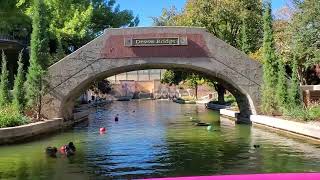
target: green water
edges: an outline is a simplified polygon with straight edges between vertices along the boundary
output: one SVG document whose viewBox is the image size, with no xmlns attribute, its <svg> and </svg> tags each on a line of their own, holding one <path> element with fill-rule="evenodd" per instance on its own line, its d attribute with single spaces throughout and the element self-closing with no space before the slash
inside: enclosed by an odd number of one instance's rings
<svg viewBox="0 0 320 180">
<path fill-rule="evenodd" d="M 80 124 L 68 131 L 55 134 L 38 140 L 17 145 L 5 146 L 0 146 L 0 179 L 99 179 L 123 179 L 157 177 L 226 174 L 258 173 L 271 172 L 311 172 L 320 171 L 320 145 L 283 136 L 267 130 L 245 125 L 236 125 L 231 121 L 219 117 L 218 113 L 195 105 L 181 105 L 165 101 L 139 101 L 134 102 L 116 102 L 99 109 L 92 111 L 88 122 Z M 49 158 L 44 153 L 44 148 L 49 145 L 58 147 L 73 140 L 77 148 L 76 156 L 68 158 L 60 155 L 56 158 Z M 213 131 L 207 131 L 206 127 L 196 127 L 189 117 L 213 124 Z M 101 135 L 99 131 L 99 127 L 107 127 L 107 133 Z M 113 117 L 119 113 L 119 122 L 114 122 Z M 259 144 L 260 148 L 254 149 L 253 144 Z"/>
</svg>

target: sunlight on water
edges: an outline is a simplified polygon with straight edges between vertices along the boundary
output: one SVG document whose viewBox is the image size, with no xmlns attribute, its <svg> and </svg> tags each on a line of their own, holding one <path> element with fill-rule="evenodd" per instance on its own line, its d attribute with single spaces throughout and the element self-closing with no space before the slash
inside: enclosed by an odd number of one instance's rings
<svg viewBox="0 0 320 180">
<path fill-rule="evenodd" d="M 0 179 L 96 179 L 113 178 L 118 179 L 137 178 L 200 175 L 227 174 L 273 172 L 309 172 L 320 171 L 320 160 L 319 145 L 308 143 L 279 135 L 269 131 L 245 125 L 236 125 L 230 120 L 220 119 L 218 113 L 195 105 L 181 105 L 165 101 L 134 101 L 132 102 L 117 102 L 98 109 L 91 114 L 88 122 L 77 125 L 74 129 L 44 138 L 40 138 L 36 141 L 16 145 L 0 147 Z M 77 154 L 73 157 L 67 158 L 60 155 L 56 158 L 48 158 L 44 153 L 44 148 L 49 145 L 59 147 L 69 142 L 73 141 L 77 147 Z M 211 131 L 204 127 L 193 126 L 195 120 L 211 123 L 213 127 Z M 106 127 L 107 131 L 104 135 L 99 133 L 99 127 Z M 113 117 L 119 113 L 119 122 L 115 122 Z M 260 148 L 254 148 L 253 144 L 259 144 Z"/>
</svg>

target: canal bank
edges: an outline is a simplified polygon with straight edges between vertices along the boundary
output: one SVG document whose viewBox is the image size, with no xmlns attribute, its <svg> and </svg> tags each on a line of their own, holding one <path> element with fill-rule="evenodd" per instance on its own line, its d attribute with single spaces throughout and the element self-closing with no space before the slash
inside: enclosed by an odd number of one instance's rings
<svg viewBox="0 0 320 180">
<path fill-rule="evenodd" d="M 33 140 L 41 136 L 43 136 L 51 134 L 60 131 L 58 130 L 63 130 L 75 125 L 75 124 L 79 123 L 88 119 L 88 116 L 90 112 L 90 110 L 81 110 L 74 113 L 74 118 L 73 120 L 65 121 L 61 118 L 56 118 L 54 119 L 41 121 L 28 124 L 14 127 L 0 128 L 0 145 L 18 143 L 22 143 L 28 141 Z"/>
<path fill-rule="evenodd" d="M 166 101 L 141 101 L 121 102 L 117 101 L 90 112 L 88 121 L 78 124 L 68 130 L 28 142 L 0 147 L 0 179 L 36 179 L 40 176 L 44 179 L 136 179 L 160 177 L 193 176 L 223 174 L 240 174 L 290 172 L 311 172 L 320 171 L 320 156 L 319 152 L 320 144 L 297 139 L 272 132 L 265 128 L 259 128 L 252 126 L 237 124 L 227 118 L 220 118 L 218 112 L 208 110 L 201 106 L 186 104 L 182 105 Z M 43 151 L 48 146 L 60 147 L 71 140 L 78 150 L 75 156 L 67 158 L 59 154 L 57 158 L 48 158 Z M 213 129 L 208 132 L 207 127 L 195 126 L 190 117 L 212 125 Z M 103 134 L 99 133 L 99 127 L 104 127 L 108 130 Z M 113 117 L 119 113 L 119 121 L 115 122 Z M 259 149 L 253 146 L 259 144 Z"/>
<path fill-rule="evenodd" d="M 281 118 L 268 116 L 260 115 L 250 115 L 250 120 L 254 125 L 258 125 L 270 128 L 276 129 L 280 131 L 284 131 L 292 134 L 298 136 L 303 136 L 317 140 L 320 140 L 320 123 L 318 122 L 299 122 L 287 120 Z M 227 109 L 219 109 L 220 115 L 232 118 L 236 118 L 239 113 L 235 111 Z"/>
</svg>

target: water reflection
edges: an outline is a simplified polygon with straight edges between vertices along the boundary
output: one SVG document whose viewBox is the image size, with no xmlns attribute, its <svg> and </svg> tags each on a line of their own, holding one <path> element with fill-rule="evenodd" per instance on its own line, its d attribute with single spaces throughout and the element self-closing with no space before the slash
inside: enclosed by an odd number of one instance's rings
<svg viewBox="0 0 320 180">
<path fill-rule="evenodd" d="M 266 130 L 244 125 L 235 125 L 232 121 L 220 118 L 216 112 L 207 110 L 200 106 L 175 104 L 165 101 L 140 101 L 135 102 L 116 102 L 96 110 L 91 114 L 88 122 L 78 125 L 72 130 L 44 138 L 37 141 L 18 145 L 0 147 L 0 179 L 67 179 L 71 178 L 82 179 L 100 179 L 111 178 L 115 179 L 199 175 L 251 173 L 274 172 L 307 172 L 320 171 L 320 162 L 319 145 L 309 143 L 282 136 Z M 59 146 L 73 140 L 77 147 L 77 152 L 76 156 L 69 158 L 61 156 L 55 159 L 46 157 L 43 151 L 45 147 L 49 145 Z M 213 130 L 208 132 L 206 127 L 198 127 L 193 125 L 192 119 L 196 119 L 212 124 Z M 99 133 L 99 127 L 106 127 L 107 131 L 104 135 Z M 113 117 L 119 113 L 119 121 L 115 122 Z M 253 144 L 259 144 L 261 148 L 254 148 Z"/>
</svg>

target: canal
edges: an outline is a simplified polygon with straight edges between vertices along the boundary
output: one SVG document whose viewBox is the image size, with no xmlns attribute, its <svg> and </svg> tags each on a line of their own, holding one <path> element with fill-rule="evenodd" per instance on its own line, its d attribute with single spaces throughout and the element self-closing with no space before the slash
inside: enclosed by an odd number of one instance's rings
<svg viewBox="0 0 320 180">
<path fill-rule="evenodd" d="M 219 117 L 218 113 L 196 105 L 181 105 L 166 101 L 132 101 L 130 102 L 116 102 L 95 110 L 90 114 L 88 122 L 76 125 L 73 129 L 38 139 L 38 140 L 21 144 L 0 147 L 0 179 L 116 179 L 123 179 L 156 177 L 228 174 L 283 172 L 311 172 L 320 171 L 320 145 L 302 140 L 295 139 L 277 134 L 268 130 L 244 125 L 235 125 L 233 121 L 225 119 Z M 49 158 L 43 153 L 46 146 L 60 146 L 69 142 L 73 141 L 77 148 L 77 152 L 75 156 L 68 158 L 60 155 L 56 158 Z M 194 126 L 190 117 L 213 124 L 213 128 L 210 132 L 204 127 Z M 107 127 L 105 135 L 99 133 L 99 127 Z M 119 121 L 115 122 L 113 117 L 119 113 Z M 254 145 L 259 145 L 259 148 L 254 148 Z"/>
</svg>

